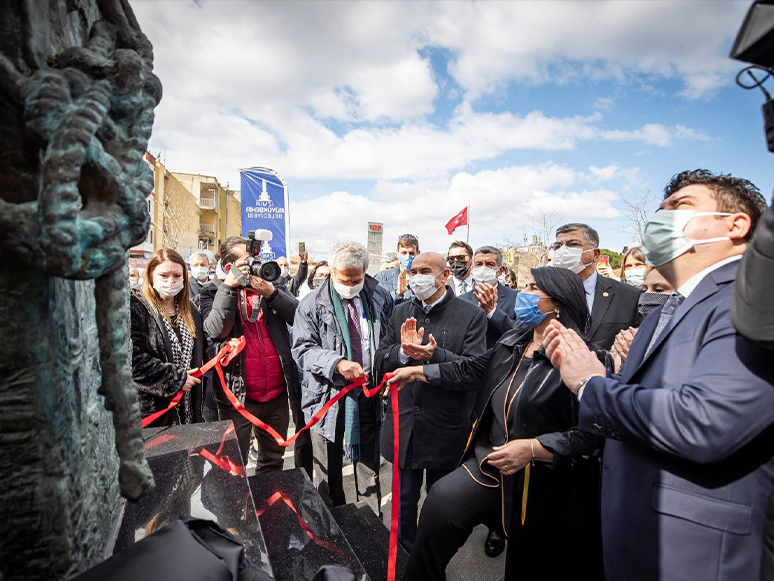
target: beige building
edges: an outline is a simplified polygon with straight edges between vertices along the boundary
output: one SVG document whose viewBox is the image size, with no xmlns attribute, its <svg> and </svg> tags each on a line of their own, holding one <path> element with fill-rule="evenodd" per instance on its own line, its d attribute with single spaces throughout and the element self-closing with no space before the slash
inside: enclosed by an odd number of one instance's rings
<svg viewBox="0 0 774 581">
<path fill-rule="evenodd" d="M 160 248 L 173 248 L 185 257 L 198 250 L 206 250 L 212 257 L 227 237 L 241 234 L 241 192 L 222 187 L 216 177 L 170 171 L 156 158 L 146 151 L 145 159 L 149 167 L 154 173 L 154 189 L 147 198 L 148 208 L 151 218 L 151 224 L 145 241 L 130 250 L 130 267 L 144 268 L 152 253 Z"/>
<path fill-rule="evenodd" d="M 221 185 L 216 177 L 203 175 L 178 172 L 173 172 L 172 175 L 192 197 L 198 210 L 198 222 L 192 232 L 196 232 L 197 243 L 193 249 L 208 250 L 215 254 L 225 238 L 241 234 L 241 203 L 238 191 L 229 190 Z"/>
</svg>

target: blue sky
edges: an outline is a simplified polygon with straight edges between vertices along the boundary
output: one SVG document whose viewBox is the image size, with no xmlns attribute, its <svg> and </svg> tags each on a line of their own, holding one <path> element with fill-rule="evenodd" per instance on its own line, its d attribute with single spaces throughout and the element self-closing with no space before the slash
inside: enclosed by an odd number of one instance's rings
<svg viewBox="0 0 774 581">
<path fill-rule="evenodd" d="M 654 203 L 671 174 L 698 166 L 751 179 L 769 200 L 773 184 L 761 121 L 762 93 L 738 89 L 733 78 L 742 65 L 726 58 L 748 6 L 748 1 L 695 0 L 548 2 L 201 2 L 132 2 L 143 30 L 154 45 L 156 70 L 165 88 L 149 149 L 161 155 L 169 170 L 213 175 L 238 188 L 238 168 L 259 165 L 272 167 L 287 180 L 290 191 L 291 242 L 305 241 L 312 254 L 322 258 L 337 240 L 365 240 L 367 220 L 384 222 L 386 251 L 400 234 L 413 231 L 426 249 L 444 251 L 452 239 L 442 226 L 470 200 L 472 244 L 500 243 L 533 235 L 534 217 L 555 211 L 567 221 L 587 221 L 600 231 L 603 246 L 618 249 L 631 242 L 622 213 L 621 197 L 652 192 Z"/>
</svg>

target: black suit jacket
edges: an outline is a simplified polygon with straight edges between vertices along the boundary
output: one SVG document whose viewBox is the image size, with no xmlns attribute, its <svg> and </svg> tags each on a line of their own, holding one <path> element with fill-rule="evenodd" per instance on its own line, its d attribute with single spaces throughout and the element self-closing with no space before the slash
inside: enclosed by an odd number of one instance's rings
<svg viewBox="0 0 774 581">
<path fill-rule="evenodd" d="M 616 334 L 621 330 L 634 326 L 638 312 L 638 300 L 641 292 L 638 288 L 598 274 L 590 324 L 587 333 L 587 340 L 603 349 L 608 350 L 612 347 Z"/>
<path fill-rule="evenodd" d="M 491 349 L 504 334 L 517 326 L 521 322 L 516 318 L 515 311 L 515 305 L 517 296 L 519 291 L 510 288 L 498 282 L 497 287 L 498 297 L 497 304 L 497 308 L 487 322 L 486 345 L 487 349 Z M 473 290 L 457 297 L 460 299 L 478 306 L 478 301 L 473 292 Z"/>
</svg>

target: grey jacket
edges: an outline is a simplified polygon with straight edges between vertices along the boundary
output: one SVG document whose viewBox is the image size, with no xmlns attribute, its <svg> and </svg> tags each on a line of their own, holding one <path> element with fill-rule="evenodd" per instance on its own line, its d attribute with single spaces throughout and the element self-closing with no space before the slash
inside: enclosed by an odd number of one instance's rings
<svg viewBox="0 0 774 581">
<path fill-rule="evenodd" d="M 331 296 L 333 290 L 331 280 L 327 281 L 303 298 L 298 307 L 293 327 L 293 342 L 292 353 L 303 374 L 301 385 L 301 405 L 307 422 L 342 388 L 348 383 L 335 369 L 339 361 L 346 358 L 346 350 L 340 325 L 336 317 Z M 372 345 L 378 345 L 383 331 L 387 326 L 393 310 L 393 302 L 388 292 L 372 277 L 366 274 L 364 290 L 369 300 L 369 308 L 373 318 L 373 328 Z M 312 429 L 330 441 L 334 441 L 338 406 L 334 406 Z M 381 400 L 376 396 L 372 401 L 379 412 L 376 416 L 381 417 Z M 368 369 L 369 375 L 369 384 L 373 386 L 375 377 Z M 371 350 L 375 356 L 375 347 Z"/>
</svg>

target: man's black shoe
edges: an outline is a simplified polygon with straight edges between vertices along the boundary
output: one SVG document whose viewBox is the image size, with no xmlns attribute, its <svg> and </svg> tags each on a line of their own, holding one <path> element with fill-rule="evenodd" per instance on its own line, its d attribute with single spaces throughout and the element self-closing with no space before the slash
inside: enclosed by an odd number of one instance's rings
<svg viewBox="0 0 774 581">
<path fill-rule="evenodd" d="M 491 529 L 484 545 L 484 549 L 487 556 L 494 558 L 500 555 L 505 550 L 506 540 L 503 534 Z"/>
</svg>

